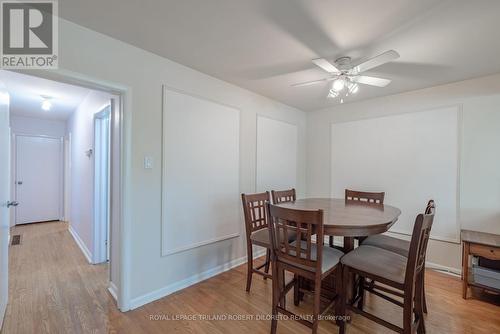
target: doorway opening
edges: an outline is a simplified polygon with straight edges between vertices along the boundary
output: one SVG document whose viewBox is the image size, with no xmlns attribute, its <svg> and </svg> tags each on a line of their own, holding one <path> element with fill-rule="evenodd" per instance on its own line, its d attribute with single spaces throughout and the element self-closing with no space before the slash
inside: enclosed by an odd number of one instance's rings
<svg viewBox="0 0 500 334">
<path fill-rule="evenodd" d="M 65 233 L 74 240 L 75 248 L 84 262 L 104 268 L 106 287 L 120 306 L 120 249 L 121 185 L 121 95 L 115 92 L 86 87 L 15 72 L 0 70 L 0 81 L 4 84 L 10 99 L 9 105 L 11 154 L 10 159 L 11 163 L 10 190 L 13 203 L 18 204 L 10 212 L 11 235 L 18 231 L 29 233 L 36 228 L 37 234 L 45 230 Z M 50 245 L 54 253 L 63 252 L 56 243 Z"/>
<path fill-rule="evenodd" d="M 109 245 L 110 225 L 109 215 L 110 197 L 110 138 L 110 128 L 111 106 L 110 104 L 94 115 L 94 226 L 94 263 L 108 262 L 110 251 Z"/>
</svg>

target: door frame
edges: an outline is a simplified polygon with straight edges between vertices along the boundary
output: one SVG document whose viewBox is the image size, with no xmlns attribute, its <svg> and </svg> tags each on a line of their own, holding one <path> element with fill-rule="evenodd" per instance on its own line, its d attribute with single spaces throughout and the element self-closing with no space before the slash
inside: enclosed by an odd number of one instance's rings
<svg viewBox="0 0 500 334">
<path fill-rule="evenodd" d="M 112 104 L 106 106 L 93 116 L 93 145 L 94 149 L 93 156 L 93 244 L 93 263 L 96 264 L 108 261 L 110 256 L 108 239 L 110 238 L 110 183 L 110 175 L 111 171 L 110 167 L 111 145 L 111 120 Z M 107 138 L 102 138 L 102 126 L 107 125 Z M 105 153 L 100 149 L 105 145 Z M 104 174 L 102 167 L 107 168 Z M 106 182 L 105 189 L 101 185 Z M 103 153 L 107 156 L 103 159 Z M 106 166 L 102 165 L 106 162 Z"/>
<path fill-rule="evenodd" d="M 0 147 L 0 176 L 0 182 L 5 183 L 5 187 L 0 189 L 0 204 L 0 331 L 2 327 L 9 297 L 9 276 L 8 274 L 9 262 L 10 222 L 11 224 L 9 205 L 4 202 L 11 201 L 12 194 L 10 190 L 11 166 L 10 160 L 11 156 L 11 131 L 9 122 L 10 110 L 10 104 L 9 106 L 10 97 L 5 87 L 4 83 L 0 80 L 0 122 L 2 125 L 2 132 L 0 132 L 0 140 L 8 142 L 6 147 Z"/>
<path fill-rule="evenodd" d="M 116 231 L 116 238 L 112 238 L 112 242 L 117 244 L 116 261 L 110 261 L 110 268 L 116 265 L 119 276 L 116 282 L 109 281 L 108 289 L 117 302 L 117 307 L 123 312 L 130 310 L 131 295 L 130 291 L 131 261 L 131 231 L 132 219 L 129 189 L 131 182 L 130 176 L 131 170 L 131 139 L 132 119 L 131 115 L 132 97 L 132 90 L 129 86 L 119 83 L 100 79 L 86 75 L 62 69 L 48 70 L 32 69 L 34 70 L 13 71 L 20 73 L 105 92 L 114 95 L 115 112 L 111 116 L 111 129 L 112 137 L 111 142 L 113 154 L 117 154 L 111 160 L 111 173 L 110 178 L 113 183 L 110 194 L 111 199 L 110 214 L 110 221 L 118 221 L 118 231 Z"/>
<path fill-rule="evenodd" d="M 60 147 L 59 154 L 59 163 L 61 168 L 61 172 L 59 176 L 59 208 L 58 219 L 62 221 L 63 219 L 64 197 L 64 158 L 64 137 L 60 136 L 40 135 L 33 134 L 20 132 L 12 132 L 11 157 L 11 166 L 12 170 L 11 175 L 12 178 L 11 183 L 13 185 L 11 193 L 15 201 L 19 201 L 18 195 L 17 178 L 18 177 L 17 172 L 18 163 L 17 159 L 18 155 L 18 147 L 17 142 L 19 137 L 46 138 L 59 140 Z M 15 207 L 12 213 L 13 218 L 10 219 L 13 224 L 13 226 L 17 225 L 17 221 L 18 211 L 19 207 Z"/>
<path fill-rule="evenodd" d="M 63 217 L 64 222 L 70 222 L 71 218 L 71 181 L 72 165 L 71 161 L 72 155 L 72 132 L 67 132 L 63 140 L 64 146 L 63 148 L 64 152 L 64 184 Z"/>
</svg>

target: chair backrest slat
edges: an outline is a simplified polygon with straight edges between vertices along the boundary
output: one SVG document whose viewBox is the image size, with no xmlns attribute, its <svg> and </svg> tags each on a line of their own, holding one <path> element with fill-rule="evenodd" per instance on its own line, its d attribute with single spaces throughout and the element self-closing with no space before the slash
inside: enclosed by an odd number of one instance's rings
<svg viewBox="0 0 500 334">
<path fill-rule="evenodd" d="M 293 189 L 278 191 L 272 190 L 271 192 L 272 196 L 273 204 L 276 204 L 288 202 L 292 202 L 296 200 L 296 192 L 294 188 L 291 188 Z"/>
<path fill-rule="evenodd" d="M 242 194 L 242 201 L 245 221 L 245 225 L 246 229 L 248 235 L 255 231 L 259 230 L 263 228 L 267 228 L 268 224 L 267 204 L 270 202 L 270 195 L 268 191 L 263 193 L 249 194 Z"/>
<path fill-rule="evenodd" d="M 285 208 L 269 204 L 269 220 L 268 218 L 272 251 L 276 261 L 299 267 L 306 267 L 307 270 L 321 272 L 322 250 L 322 245 L 316 247 L 317 251 L 313 254 L 313 237 L 316 233 L 316 240 L 323 240 L 323 211 L 298 210 Z M 296 244 L 292 245 L 290 244 L 296 240 Z"/>
<path fill-rule="evenodd" d="M 348 201 L 356 201 L 372 203 L 377 204 L 384 204 L 385 192 L 366 192 L 358 191 L 347 189 L 345 189 L 345 200 Z"/>
</svg>

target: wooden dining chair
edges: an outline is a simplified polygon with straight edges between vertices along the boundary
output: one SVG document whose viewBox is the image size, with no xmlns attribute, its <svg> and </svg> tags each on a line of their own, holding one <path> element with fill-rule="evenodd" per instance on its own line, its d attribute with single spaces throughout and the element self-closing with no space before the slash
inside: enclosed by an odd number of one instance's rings
<svg viewBox="0 0 500 334">
<path fill-rule="evenodd" d="M 385 192 L 367 192 L 345 189 L 345 201 L 354 201 L 365 202 L 371 204 L 384 204 Z M 329 235 L 329 243 L 330 247 L 334 247 L 334 237 Z"/>
<path fill-rule="evenodd" d="M 296 199 L 296 191 L 294 187 L 292 189 L 276 191 L 277 190 L 271 190 L 271 196 L 273 204 L 278 204 L 283 203 L 294 202 Z M 295 285 L 294 292 L 295 290 L 294 303 L 295 305 L 299 305 L 300 300 L 302 299 L 304 294 L 300 290 L 300 285 L 302 281 L 302 278 L 296 275 L 294 278 L 295 280 Z"/>
<path fill-rule="evenodd" d="M 273 277 L 269 274 L 270 258 L 270 247 L 268 225 L 267 205 L 270 201 L 270 195 L 268 191 L 263 193 L 249 194 L 241 194 L 245 224 L 247 245 L 247 272 L 246 291 L 249 292 L 251 287 L 253 273 L 261 275 L 266 279 Z M 266 248 L 266 258 L 264 264 L 254 268 L 253 261 L 253 245 L 255 245 Z M 264 267 L 264 271 L 260 270 Z"/>
<path fill-rule="evenodd" d="M 343 268 L 343 282 L 347 282 L 351 274 L 357 274 L 385 285 L 384 289 L 395 294 L 401 291 L 402 302 L 386 295 L 373 291 L 368 291 L 403 308 L 403 327 L 398 326 L 363 310 L 362 306 L 355 307 L 356 300 L 347 303 L 348 284 L 344 284 L 341 304 L 345 314 L 345 309 L 348 309 L 399 333 L 409 334 L 414 332 L 425 333 L 425 328 L 423 312 L 423 297 L 422 284 L 425 262 L 426 251 L 435 211 L 433 204 L 425 214 L 420 214 L 416 217 L 407 257 L 385 249 L 367 245 L 362 245 L 344 256 L 341 260 Z M 346 322 L 342 322 L 340 333 L 345 333 Z M 364 291 L 360 297 L 364 297 Z"/>
<path fill-rule="evenodd" d="M 358 201 L 376 204 L 384 204 L 385 192 L 366 192 L 347 189 L 345 189 L 345 200 L 350 201 Z"/>
<path fill-rule="evenodd" d="M 410 241 L 405 240 L 381 234 L 369 236 L 362 242 L 362 245 L 367 245 L 376 247 L 388 250 L 394 252 L 403 256 L 408 257 L 410 246 Z M 422 275 L 422 280 L 423 306 L 424 313 L 428 313 L 427 304 L 427 300 L 425 292 L 425 267 L 423 268 L 424 272 Z M 430 214 L 432 210 L 435 210 L 435 204 L 434 200 L 429 200 L 425 210 L 425 214 Z M 370 291 L 380 288 L 381 287 L 372 281 L 367 285 L 366 289 Z M 398 296 L 402 295 L 399 292 L 397 295 Z"/>
<path fill-rule="evenodd" d="M 339 262 L 344 253 L 340 251 L 315 242 L 315 240 L 322 240 L 324 235 L 323 228 L 323 210 L 312 211 L 288 209 L 269 204 L 269 226 L 271 245 L 271 255 L 273 267 L 273 293 L 271 334 L 277 333 L 277 317 L 279 313 L 285 314 L 312 329 L 312 334 L 317 333 L 320 313 L 321 284 L 323 279 L 334 273 L 339 267 Z M 286 309 L 285 300 L 288 285 L 285 282 L 285 270 L 294 274 L 294 281 L 298 275 L 312 281 L 313 307 L 313 313 L 311 321 Z M 339 298 L 338 294 L 330 299 L 322 314 L 330 310 Z M 289 235 L 293 235 L 294 241 L 290 242 Z M 303 293 L 310 293 L 307 289 Z"/>
<path fill-rule="evenodd" d="M 278 191 L 272 190 L 271 192 L 273 203 L 274 204 L 276 204 L 288 202 L 292 202 L 296 200 L 296 192 L 294 188 L 291 188 L 293 189 Z"/>
</svg>

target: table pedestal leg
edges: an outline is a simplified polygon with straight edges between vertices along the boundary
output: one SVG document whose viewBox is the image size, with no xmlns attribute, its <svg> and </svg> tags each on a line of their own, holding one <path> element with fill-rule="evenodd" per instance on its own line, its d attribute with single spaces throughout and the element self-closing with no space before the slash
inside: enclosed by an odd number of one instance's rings
<svg viewBox="0 0 500 334">
<path fill-rule="evenodd" d="M 346 253 L 346 254 L 354 249 L 354 237 L 344 237 L 344 253 Z"/>
</svg>

